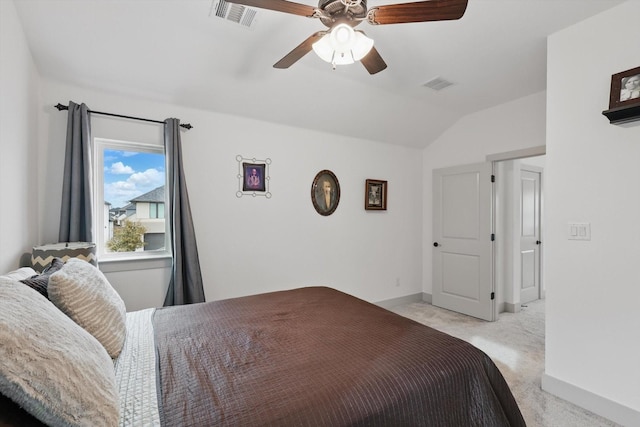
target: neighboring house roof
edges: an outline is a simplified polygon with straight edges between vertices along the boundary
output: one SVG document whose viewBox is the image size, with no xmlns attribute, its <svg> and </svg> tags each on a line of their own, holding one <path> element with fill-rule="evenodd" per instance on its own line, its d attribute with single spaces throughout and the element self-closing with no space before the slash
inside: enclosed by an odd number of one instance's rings
<svg viewBox="0 0 640 427">
<path fill-rule="evenodd" d="M 128 204 L 122 207 L 112 208 L 109 211 L 114 214 L 120 214 L 124 213 L 129 210 L 134 210 L 135 212 L 135 204 L 131 203 L 128 203 Z"/>
<path fill-rule="evenodd" d="M 110 216 L 110 221 L 116 221 L 116 220 L 120 221 L 125 219 L 135 214 L 136 212 L 136 207 L 134 203 L 129 203 L 123 207 L 117 208 L 112 208 L 109 210 Z"/>
<path fill-rule="evenodd" d="M 135 198 L 129 201 L 133 203 L 138 202 L 165 202 L 164 194 L 165 196 L 164 186 L 160 186 L 150 191 Z"/>
</svg>

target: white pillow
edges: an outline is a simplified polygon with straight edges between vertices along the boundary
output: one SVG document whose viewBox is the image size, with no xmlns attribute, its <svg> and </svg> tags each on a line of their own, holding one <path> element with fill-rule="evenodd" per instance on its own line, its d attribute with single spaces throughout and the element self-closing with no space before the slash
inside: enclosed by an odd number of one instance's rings
<svg viewBox="0 0 640 427">
<path fill-rule="evenodd" d="M 112 360 L 99 342 L 36 291 L 15 280 L 0 277 L 0 363 L 0 392 L 47 425 L 94 426 L 116 426 L 119 421 L 119 400 Z"/>
<path fill-rule="evenodd" d="M 22 267 L 12 271 L 4 275 L 0 276 L 0 278 L 7 278 L 15 280 L 20 280 L 27 279 L 37 274 L 38 274 L 33 268 L 29 267 Z"/>
<path fill-rule="evenodd" d="M 50 276 L 48 288 L 49 299 L 62 311 L 96 338 L 105 348 L 111 357 L 115 358 L 120 354 L 126 335 L 126 307 L 120 296 L 110 284 L 102 272 L 88 262 L 78 259 L 69 259 L 61 269 Z"/>
</svg>

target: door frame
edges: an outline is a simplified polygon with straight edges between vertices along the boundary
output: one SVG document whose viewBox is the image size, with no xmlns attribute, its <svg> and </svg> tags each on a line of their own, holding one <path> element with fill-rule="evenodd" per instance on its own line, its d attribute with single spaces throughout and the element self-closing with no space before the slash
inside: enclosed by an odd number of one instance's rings
<svg viewBox="0 0 640 427">
<path fill-rule="evenodd" d="M 486 161 L 492 162 L 492 174 L 496 176 L 497 166 L 497 162 L 512 160 L 521 160 L 530 157 L 534 157 L 546 155 L 546 145 L 542 145 L 523 149 L 486 155 Z M 500 254 L 500 247 L 501 237 L 496 234 L 496 240 L 496 244 L 492 245 L 492 286 L 496 293 L 496 298 L 497 302 L 504 301 L 503 287 L 497 285 L 496 272 L 500 263 L 504 261 Z M 492 219 L 492 233 L 496 233 L 497 227 L 497 215 L 498 201 L 495 186 L 492 189 L 492 207 L 491 211 Z M 520 311 L 520 303 L 513 304 L 513 310 L 507 310 L 508 306 L 505 304 L 505 311 L 512 312 L 516 312 Z M 495 311 L 494 315 L 496 319 L 499 317 L 500 308 L 501 304 L 496 303 L 494 309 Z M 540 293 L 542 298 L 544 294 L 542 284 L 542 273 L 541 275 Z M 542 248 L 541 249 L 541 272 L 543 263 Z M 543 197 L 541 197 L 541 212 L 543 208 Z"/>
</svg>

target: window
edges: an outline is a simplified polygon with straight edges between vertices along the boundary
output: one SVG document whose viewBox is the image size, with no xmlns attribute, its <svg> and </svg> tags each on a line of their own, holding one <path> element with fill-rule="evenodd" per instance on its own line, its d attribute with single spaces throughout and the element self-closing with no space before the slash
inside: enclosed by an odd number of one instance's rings
<svg viewBox="0 0 640 427">
<path fill-rule="evenodd" d="M 167 238 L 167 225 L 165 219 L 165 193 L 166 177 L 164 148 L 158 145 L 109 140 L 96 138 L 94 142 L 95 173 L 94 186 L 95 208 L 95 234 L 99 260 L 103 260 L 163 256 L 169 254 Z"/>
<path fill-rule="evenodd" d="M 164 218 L 164 204 L 163 202 L 161 203 L 150 203 L 149 217 L 152 218 Z"/>
</svg>

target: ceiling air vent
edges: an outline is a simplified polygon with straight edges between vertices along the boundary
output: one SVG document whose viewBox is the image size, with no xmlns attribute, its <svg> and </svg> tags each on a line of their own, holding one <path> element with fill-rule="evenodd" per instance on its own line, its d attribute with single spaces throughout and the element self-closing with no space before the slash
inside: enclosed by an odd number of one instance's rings
<svg viewBox="0 0 640 427">
<path fill-rule="evenodd" d="M 452 85 L 453 85 L 453 83 L 447 80 L 440 77 L 436 77 L 425 83 L 422 85 L 424 86 L 431 89 L 435 91 L 439 91 L 443 89 Z"/>
<path fill-rule="evenodd" d="M 257 11 L 242 5 L 227 2 L 224 0 L 212 0 L 209 16 L 216 16 L 225 20 L 242 26 L 250 29 L 254 23 L 255 25 L 255 19 Z"/>
</svg>

